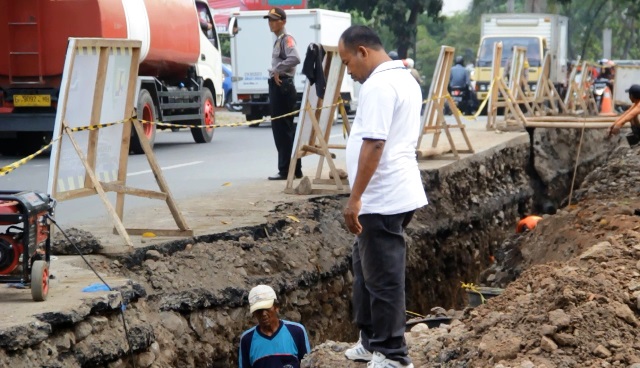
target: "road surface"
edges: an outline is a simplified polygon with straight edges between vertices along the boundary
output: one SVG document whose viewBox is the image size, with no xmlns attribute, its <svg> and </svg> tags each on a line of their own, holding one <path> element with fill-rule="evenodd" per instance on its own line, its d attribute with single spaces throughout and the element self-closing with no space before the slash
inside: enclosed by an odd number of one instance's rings
<svg viewBox="0 0 640 368">
<path fill-rule="evenodd" d="M 206 144 L 195 144 L 189 130 L 184 129 L 177 132 L 159 131 L 156 137 L 154 152 L 172 192 L 176 199 L 184 199 L 223 190 L 225 182 L 237 186 L 263 180 L 277 172 L 277 155 L 269 123 L 264 123 L 259 127 L 217 128 L 212 143 Z M 46 192 L 49 168 L 49 157 L 45 155 L 38 157 L 4 177 L 0 177 L 0 190 L 33 190 Z M 104 206 L 97 196 L 71 200 L 57 204 L 56 217 L 60 223 L 70 226 L 94 218 L 107 218 Z M 127 181 L 127 186 L 145 189 L 158 190 L 156 182 L 144 155 L 131 155 L 129 159 Z M 135 208 L 160 205 L 162 201 L 130 196 L 126 196 L 125 205 L 125 212 Z M 332 127 L 331 143 L 344 144 L 341 124 L 337 124 Z M 303 159 L 303 171 L 313 174 L 317 163 L 317 158 Z M 0 157 L 0 167 L 11 163 L 20 157 Z M 337 152 L 339 162 L 344 162 L 344 152 Z M 110 197 L 115 204 L 115 195 L 111 192 Z"/>
</svg>

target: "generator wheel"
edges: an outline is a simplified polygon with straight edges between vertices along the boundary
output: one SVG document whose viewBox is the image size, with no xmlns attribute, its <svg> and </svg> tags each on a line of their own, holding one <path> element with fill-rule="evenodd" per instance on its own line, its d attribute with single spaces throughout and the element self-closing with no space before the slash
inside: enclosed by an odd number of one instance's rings
<svg viewBox="0 0 640 368">
<path fill-rule="evenodd" d="M 49 289 L 49 274 L 48 263 L 43 260 L 35 260 L 31 268 L 31 289 L 32 297 L 34 301 L 45 301 L 47 297 Z"/>
</svg>

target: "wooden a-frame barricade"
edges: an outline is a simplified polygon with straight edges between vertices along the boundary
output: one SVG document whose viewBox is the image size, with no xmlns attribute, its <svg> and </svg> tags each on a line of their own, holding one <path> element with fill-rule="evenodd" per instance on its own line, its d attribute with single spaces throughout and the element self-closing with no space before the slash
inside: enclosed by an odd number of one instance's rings
<svg viewBox="0 0 640 368">
<path fill-rule="evenodd" d="M 511 67 L 511 71 L 509 75 L 509 83 L 507 84 L 501 74 L 501 62 L 503 51 L 502 41 L 494 44 L 494 48 L 492 68 L 492 82 L 490 90 L 490 95 L 486 129 L 491 130 L 497 128 L 497 112 L 498 108 L 504 108 L 504 123 L 507 127 L 512 121 L 512 116 L 518 126 L 526 127 L 526 118 L 519 104 L 525 104 L 530 110 L 531 108 L 526 98 L 526 93 L 522 88 L 522 84 L 524 80 L 523 71 L 526 54 L 522 52 L 522 48 L 516 47 L 514 49 Z"/>
<path fill-rule="evenodd" d="M 581 66 L 581 74 L 579 82 L 576 80 L 576 76 L 578 68 L 574 68 L 570 74 L 567 91 L 564 102 L 568 113 L 576 115 L 580 114 L 585 116 L 590 115 L 598 115 L 597 105 L 589 88 L 590 83 L 589 82 L 593 80 L 593 71 L 588 67 L 588 63 L 584 61 Z"/>
<path fill-rule="evenodd" d="M 345 145 L 330 145 L 329 141 L 332 127 L 336 113 L 339 108 L 347 133 L 350 133 L 350 125 L 340 97 L 340 91 L 346 68 L 339 56 L 337 46 L 322 46 L 326 53 L 323 62 L 323 68 L 326 84 L 323 98 L 319 98 L 316 92 L 316 85 L 311 86 L 308 81 L 304 90 L 294 145 L 286 185 L 284 192 L 290 194 L 296 193 L 293 184 L 297 160 L 310 155 L 318 155 L 319 158 L 315 176 L 312 181 L 313 185 L 331 186 L 323 188 L 312 187 L 310 194 L 321 194 L 350 193 L 348 179 L 341 179 L 334 162 L 335 154 L 331 153 L 329 149 L 345 149 Z M 329 167 L 330 173 L 330 179 L 321 178 L 325 159 Z"/>
<path fill-rule="evenodd" d="M 120 253 L 130 251 L 134 245 L 130 236 L 151 232 L 158 236 L 193 236 L 193 232 L 188 226 L 171 192 L 139 121 L 127 118 L 133 117 L 141 42 L 129 40 L 111 39 L 73 39 L 69 42 L 54 134 L 61 134 L 61 139 L 55 143 L 52 151 L 49 190 L 53 198 L 62 201 L 98 195 L 114 224 L 114 232 L 120 235 L 126 247 L 105 247 L 101 253 Z M 127 229 L 123 222 L 125 198 L 126 194 L 165 201 L 179 229 Z M 130 139 L 132 125 L 136 131 L 149 164 L 160 190 L 156 191 L 129 187 L 126 183 Z M 93 126 L 113 122 L 108 120 L 116 109 L 124 123 L 98 129 L 84 129 L 78 127 Z M 115 209 L 107 196 L 107 192 L 117 193 Z M 82 95 L 88 96 L 84 106 Z M 94 71 L 88 66 L 98 65 Z M 86 90 L 82 93 L 83 80 Z M 111 161 L 105 160 L 108 155 Z"/>
<path fill-rule="evenodd" d="M 465 127 L 461 120 L 462 115 L 448 91 L 451 68 L 453 64 L 454 54 L 455 48 L 448 46 L 441 46 L 441 49 L 434 73 L 421 123 L 421 133 L 419 137 L 416 149 L 416 154 L 418 159 L 424 159 L 435 156 L 439 156 L 443 154 L 452 153 L 456 160 L 460 158 L 459 153 L 475 153 L 466 132 Z M 459 128 L 466 144 L 466 149 L 461 150 L 456 147 L 451 133 L 450 128 Z M 444 108 L 446 102 L 449 106 L 456 123 L 457 124 L 447 124 L 445 119 Z M 450 144 L 448 149 L 438 149 L 439 138 L 443 130 Z M 424 135 L 432 133 L 434 135 L 430 148 L 424 149 L 421 148 Z"/>
<path fill-rule="evenodd" d="M 536 89 L 533 101 L 534 115 L 537 116 L 542 116 L 550 114 L 557 115 L 564 113 L 566 113 L 567 109 L 565 104 L 555 86 L 549 78 L 551 69 L 551 54 L 547 53 L 544 58 L 541 71 L 536 85 Z"/>
</svg>

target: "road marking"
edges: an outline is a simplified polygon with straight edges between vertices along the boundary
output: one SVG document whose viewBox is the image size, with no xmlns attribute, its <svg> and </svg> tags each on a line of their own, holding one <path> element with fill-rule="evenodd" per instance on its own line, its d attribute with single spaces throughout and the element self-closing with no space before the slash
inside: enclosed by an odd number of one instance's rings
<svg viewBox="0 0 640 368">
<path fill-rule="evenodd" d="M 203 163 L 203 161 L 193 161 L 195 162 L 191 162 L 180 164 L 163 167 L 161 167 L 161 170 L 166 171 L 164 170 L 169 170 L 184 167 L 191 166 Z M 128 172 L 127 177 L 141 175 L 145 174 L 152 173 L 152 170 L 144 170 L 142 171 L 135 172 L 129 173 Z"/>
</svg>

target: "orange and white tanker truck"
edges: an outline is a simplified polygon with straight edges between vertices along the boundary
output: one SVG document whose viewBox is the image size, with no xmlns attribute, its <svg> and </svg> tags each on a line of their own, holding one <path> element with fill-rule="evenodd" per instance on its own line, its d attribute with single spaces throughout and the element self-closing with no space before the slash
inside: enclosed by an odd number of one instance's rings
<svg viewBox="0 0 640 368">
<path fill-rule="evenodd" d="M 136 107 L 138 117 L 148 121 L 204 126 L 190 129 L 196 143 L 210 142 L 213 136 L 213 126 L 215 122 L 214 106 L 221 106 L 224 100 L 222 82 L 221 54 L 212 12 L 206 0 L 0 0 L 0 104 L 0 154 L 31 153 L 51 139 L 68 41 L 68 37 L 117 38 L 142 40 Z M 165 128 L 150 124 L 144 124 L 144 133 L 153 145 L 156 129 Z M 141 153 L 140 143 L 134 134 L 131 143 L 131 151 Z"/>
</svg>

